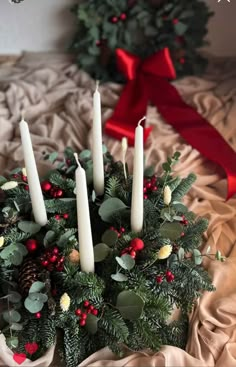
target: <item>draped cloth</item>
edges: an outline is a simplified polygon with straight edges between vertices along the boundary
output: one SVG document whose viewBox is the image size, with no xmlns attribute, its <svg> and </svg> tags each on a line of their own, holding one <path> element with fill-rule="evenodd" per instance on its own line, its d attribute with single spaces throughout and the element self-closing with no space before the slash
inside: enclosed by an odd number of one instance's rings
<svg viewBox="0 0 236 367">
<path fill-rule="evenodd" d="M 215 261 L 205 260 L 204 265 L 208 270 L 217 289 L 213 294 L 207 292 L 199 299 L 195 308 L 189 317 L 190 327 L 186 351 L 170 346 L 163 346 L 159 352 L 148 353 L 144 351 L 137 353 L 128 352 L 124 358 L 119 359 L 106 348 L 94 354 L 81 363 L 81 367 L 95 366 L 120 367 L 126 366 L 133 367 L 145 366 L 156 367 L 197 367 L 231 367 L 236 365 L 236 248 L 235 244 L 236 222 L 236 198 L 225 202 L 226 190 L 226 178 L 224 173 L 219 167 L 202 156 L 182 139 L 178 133 L 169 125 L 165 123 L 154 107 L 150 107 L 147 116 L 147 122 L 153 129 L 147 141 L 145 153 L 147 164 L 155 164 L 157 172 L 161 172 L 161 165 L 167 157 L 177 151 L 181 151 L 181 159 L 175 168 L 175 173 L 183 177 L 192 171 L 198 175 L 197 181 L 185 199 L 186 203 L 197 215 L 207 217 L 211 223 L 205 235 L 206 242 L 203 251 L 210 245 L 212 254 L 219 249 L 227 259 L 225 263 Z M 43 151 L 51 152 L 56 150 L 62 153 L 67 145 L 78 151 L 91 146 L 92 96 L 96 83 L 75 65 L 69 56 L 44 54 L 42 55 L 26 54 L 15 66 L 3 65 L 0 69 L 0 166 L 2 174 L 17 166 L 23 166 L 23 154 L 21 146 L 18 124 L 22 111 L 29 124 L 39 170 L 43 173 L 47 168 L 47 163 L 41 160 Z M 187 77 L 174 83 L 184 100 L 197 109 L 224 137 L 236 151 L 236 59 L 220 60 L 215 59 L 204 77 Z M 112 83 L 101 86 L 103 122 L 110 117 L 122 91 L 122 86 Z M 43 357 L 35 361 L 25 360 L 20 366 L 34 367 L 63 366 L 53 346 Z M 0 366 L 19 366 L 14 362 L 12 353 L 6 346 L 4 336 L 0 334 Z M 104 142 L 118 160 L 122 157 L 120 142 L 104 135 Z M 132 170 L 133 147 L 127 153 L 127 160 Z"/>
</svg>

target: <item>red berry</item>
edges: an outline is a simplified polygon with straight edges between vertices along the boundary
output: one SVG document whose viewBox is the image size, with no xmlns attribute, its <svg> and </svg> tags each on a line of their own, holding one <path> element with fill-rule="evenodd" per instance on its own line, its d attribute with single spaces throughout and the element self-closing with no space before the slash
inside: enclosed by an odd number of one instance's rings
<svg viewBox="0 0 236 367">
<path fill-rule="evenodd" d="M 87 313 L 82 313 L 81 315 L 81 319 L 82 319 L 86 320 L 87 318 Z"/>
<path fill-rule="evenodd" d="M 186 235 L 185 234 L 183 231 L 180 236 L 182 237 Z"/>
<path fill-rule="evenodd" d="M 70 218 L 69 217 L 69 215 L 70 214 L 67 213 L 63 214 L 63 218 L 66 219 Z"/>
<path fill-rule="evenodd" d="M 144 243 L 142 239 L 138 238 L 134 238 L 130 243 L 130 244 L 133 249 L 133 250 L 138 251 L 140 251 L 144 249 Z"/>
<path fill-rule="evenodd" d="M 85 326 L 86 322 L 86 320 L 85 319 L 81 319 L 79 322 L 80 326 Z"/>
<path fill-rule="evenodd" d="M 179 63 L 181 64 L 185 64 L 185 58 L 183 57 L 179 59 Z"/>
<path fill-rule="evenodd" d="M 56 192 L 57 197 L 62 197 L 63 195 L 63 191 L 60 189 L 59 188 Z"/>
<path fill-rule="evenodd" d="M 137 251 L 133 250 L 130 252 L 130 256 L 133 258 L 137 257 L 136 256 L 136 252 Z"/>
<path fill-rule="evenodd" d="M 60 220 L 61 216 L 60 218 L 60 215 L 57 214 L 53 217 L 57 220 Z"/>
<path fill-rule="evenodd" d="M 75 315 L 78 316 L 80 316 L 82 312 L 81 309 L 76 309 L 75 311 Z"/>
<path fill-rule="evenodd" d="M 160 284 L 161 282 L 162 284 L 163 279 L 164 278 L 160 275 L 159 274 L 156 278 L 156 282 Z"/>
<path fill-rule="evenodd" d="M 85 300 L 83 304 L 85 306 L 83 307 L 88 307 L 90 304 L 91 303 L 87 300 Z"/>
<path fill-rule="evenodd" d="M 92 311 L 89 309 L 87 309 L 87 314 L 90 314 Z"/>
<path fill-rule="evenodd" d="M 90 305 L 89 308 L 91 311 L 95 308 L 94 307 L 93 305 Z"/>
<path fill-rule="evenodd" d="M 29 186 L 27 185 L 25 185 L 24 188 L 26 191 L 29 191 Z"/>
<path fill-rule="evenodd" d="M 15 178 L 15 179 L 19 177 L 19 174 L 15 174 L 14 173 L 13 178 Z"/>
<path fill-rule="evenodd" d="M 175 278 L 173 274 L 169 275 L 171 276 L 166 277 L 167 281 L 168 282 L 172 282 L 174 279 Z"/>
<path fill-rule="evenodd" d="M 149 182 L 146 184 L 146 188 L 149 189 L 151 188 L 152 184 L 153 183 Z"/>
<path fill-rule="evenodd" d="M 32 253 L 33 252 L 37 250 L 38 246 L 37 241 L 34 239 L 28 239 L 26 243 L 26 247 L 28 251 Z"/>
<path fill-rule="evenodd" d="M 43 191 L 47 191 L 46 192 L 51 190 L 52 186 L 52 185 L 49 181 L 45 181 L 41 183 L 41 187 Z"/>
<path fill-rule="evenodd" d="M 157 186 L 153 186 L 152 191 L 157 191 L 158 189 L 158 187 Z"/>
<path fill-rule="evenodd" d="M 22 177 L 21 175 L 22 181 L 27 182 L 27 176 L 22 175 Z"/>
<path fill-rule="evenodd" d="M 116 227 L 111 226 L 110 229 L 111 230 L 113 230 L 114 232 L 115 228 Z"/>
<path fill-rule="evenodd" d="M 124 233 L 125 232 L 125 228 L 123 227 L 121 227 L 120 230 L 121 233 Z"/>
<path fill-rule="evenodd" d="M 180 21 L 176 18 L 175 18 L 172 20 L 173 24 L 176 24 Z"/>
<path fill-rule="evenodd" d="M 157 180 L 156 176 L 153 176 L 151 179 L 151 183 L 154 184 L 156 184 L 156 180 Z"/>
<path fill-rule="evenodd" d="M 146 193 L 147 192 L 147 188 L 145 186 L 143 189 L 143 193 Z"/>
<path fill-rule="evenodd" d="M 128 252 L 128 250 L 127 249 L 123 249 L 121 252 L 121 256 L 127 254 Z"/>
<path fill-rule="evenodd" d="M 37 312 L 35 315 L 36 318 L 39 319 L 41 318 L 41 312 Z"/>
<path fill-rule="evenodd" d="M 147 200 L 148 199 L 148 195 L 144 194 L 143 198 L 145 199 L 143 200 Z"/>
<path fill-rule="evenodd" d="M 126 13 L 122 13 L 120 16 L 120 18 L 122 21 L 126 20 L 127 16 Z"/>
<path fill-rule="evenodd" d="M 96 42 L 96 46 L 99 47 L 103 44 L 102 43 L 101 40 L 97 40 Z"/>
<path fill-rule="evenodd" d="M 56 255 L 52 255 L 49 259 L 50 264 L 51 263 L 55 263 L 57 260 L 57 256 Z"/>
<path fill-rule="evenodd" d="M 168 277 L 172 275 L 172 272 L 169 270 L 167 270 L 165 274 L 166 274 L 166 277 Z"/>
<path fill-rule="evenodd" d="M 41 264 L 43 267 L 47 267 L 49 264 L 48 260 L 43 260 L 42 259 Z"/>
<path fill-rule="evenodd" d="M 181 222 L 185 225 L 188 225 L 188 220 L 183 220 L 183 222 Z"/>
<path fill-rule="evenodd" d="M 69 166 L 71 164 L 71 160 L 70 159 L 66 159 L 66 164 Z"/>
<path fill-rule="evenodd" d="M 57 266 L 56 269 L 58 272 L 64 271 L 62 270 L 64 269 L 63 265 L 59 265 L 61 266 Z"/>
<path fill-rule="evenodd" d="M 92 309 L 92 314 L 96 316 L 98 315 L 98 311 L 99 310 L 95 309 L 93 311 Z"/>
<path fill-rule="evenodd" d="M 52 253 L 53 251 L 53 254 L 57 255 L 59 253 L 59 249 L 56 247 L 54 247 Z"/>
<path fill-rule="evenodd" d="M 116 24 L 118 21 L 119 20 L 117 16 L 113 16 L 111 19 L 111 22 L 114 24 Z"/>
<path fill-rule="evenodd" d="M 52 288 L 51 294 L 52 292 L 52 296 L 56 296 L 57 295 L 57 291 L 55 287 L 53 290 Z"/>
<path fill-rule="evenodd" d="M 64 255 L 63 257 L 62 255 L 59 259 L 59 263 L 63 263 L 65 259 Z"/>
</svg>

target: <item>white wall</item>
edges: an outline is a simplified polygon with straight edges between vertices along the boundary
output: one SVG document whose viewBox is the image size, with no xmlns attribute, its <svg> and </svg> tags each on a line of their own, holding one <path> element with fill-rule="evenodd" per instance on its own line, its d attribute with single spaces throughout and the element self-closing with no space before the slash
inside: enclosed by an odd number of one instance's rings
<svg viewBox="0 0 236 367">
<path fill-rule="evenodd" d="M 16 54 L 23 50 L 32 51 L 59 50 L 64 50 L 70 42 L 73 31 L 75 20 L 73 16 L 69 11 L 70 5 L 79 0 L 25 0 L 21 3 L 17 4 L 11 4 L 9 0 L 0 0 L 0 54 Z M 215 12 L 215 17 L 211 19 L 209 26 L 210 33 L 208 37 L 211 42 L 210 51 L 215 54 L 222 55 L 236 55 L 236 22 L 235 18 L 236 14 L 236 0 L 230 0 L 230 4 L 227 0 L 221 0 L 218 4 L 218 0 L 205 0 L 208 4 Z"/>
</svg>

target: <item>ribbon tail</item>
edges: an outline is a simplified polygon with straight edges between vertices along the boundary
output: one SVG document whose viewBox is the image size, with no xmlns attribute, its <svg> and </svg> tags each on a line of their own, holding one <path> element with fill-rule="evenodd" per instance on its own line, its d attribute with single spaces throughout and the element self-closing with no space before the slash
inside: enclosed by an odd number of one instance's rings
<svg viewBox="0 0 236 367">
<path fill-rule="evenodd" d="M 148 102 L 148 99 L 145 86 L 143 82 L 142 77 L 137 78 L 137 79 L 129 81 L 123 90 L 119 100 L 116 106 L 113 114 L 110 119 L 106 122 L 105 127 L 105 133 L 117 139 L 121 140 L 124 136 L 127 137 L 129 145 L 134 145 L 135 128 L 136 128 L 139 120 L 146 114 L 146 110 Z M 145 142 L 152 128 L 144 128 L 144 140 Z"/>
<path fill-rule="evenodd" d="M 153 82 L 149 78 L 149 95 L 152 102 L 157 106 L 158 110 L 165 120 L 176 129 L 185 140 L 202 154 L 210 160 L 215 162 L 221 166 L 226 173 L 228 180 L 228 186 L 227 199 L 231 198 L 236 192 L 236 154 L 234 151 L 215 128 L 194 109 L 183 101 L 175 87 L 174 87 L 165 80 L 160 78 L 158 81 L 158 87 L 153 86 Z"/>
</svg>

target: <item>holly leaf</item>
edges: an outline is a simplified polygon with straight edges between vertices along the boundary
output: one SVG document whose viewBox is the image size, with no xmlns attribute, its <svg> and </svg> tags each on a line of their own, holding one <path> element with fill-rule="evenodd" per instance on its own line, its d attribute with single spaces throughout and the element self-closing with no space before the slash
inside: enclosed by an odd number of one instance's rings
<svg viewBox="0 0 236 367">
<path fill-rule="evenodd" d="M 130 290 L 125 290 L 118 294 L 116 305 L 117 308 L 121 314 L 124 319 L 132 320 L 136 320 L 139 319 L 143 311 L 144 306 L 144 302 L 142 298 L 134 292 Z"/>
</svg>

